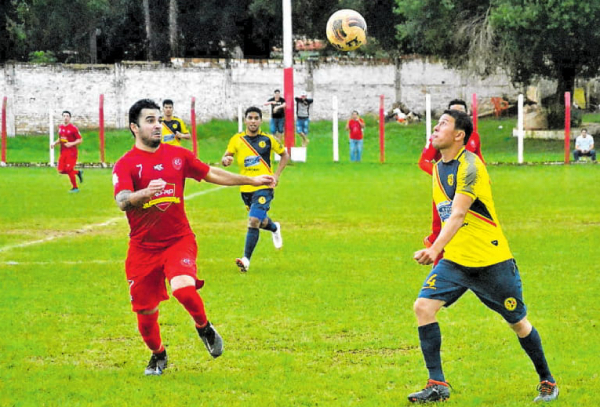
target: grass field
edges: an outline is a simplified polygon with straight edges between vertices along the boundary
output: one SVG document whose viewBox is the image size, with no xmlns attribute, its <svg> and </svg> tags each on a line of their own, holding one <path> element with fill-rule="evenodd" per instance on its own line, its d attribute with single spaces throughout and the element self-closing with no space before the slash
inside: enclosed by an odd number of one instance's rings
<svg viewBox="0 0 600 407">
<path fill-rule="evenodd" d="M 113 201 L 110 169 L 87 169 L 80 194 L 68 194 L 68 180 L 51 168 L 4 168 L 0 217 L 0 355 L 0 406 L 378 406 L 407 405 L 406 394 L 424 387 L 427 375 L 420 351 L 412 303 L 429 268 L 417 265 L 411 258 L 430 228 L 430 178 L 414 166 L 424 141 L 418 128 L 397 126 L 388 132 L 386 164 L 379 165 L 374 123 L 371 119 L 364 163 L 349 164 L 347 143 L 341 142 L 341 163 L 332 163 L 326 123 L 315 123 L 307 163 L 296 163 L 285 170 L 270 215 L 281 222 L 285 248 L 275 252 L 269 235 L 263 232 L 248 275 L 239 274 L 233 260 L 242 253 L 247 218 L 237 189 L 188 182 L 187 212 L 200 244 L 198 263 L 201 277 L 208 282 L 201 292 L 210 318 L 225 340 L 225 355 L 213 361 L 197 337 L 190 317 L 174 299 L 162 304 L 160 322 L 171 365 L 162 377 L 143 377 L 149 354 L 137 332 L 135 317 L 130 308 L 123 266 L 127 244 L 128 223 Z M 562 391 L 556 406 L 596 406 L 600 336 L 600 308 L 594 294 L 600 283 L 598 269 L 600 229 L 596 208 L 600 207 L 600 195 L 596 190 L 599 166 L 531 166 L 493 165 L 489 167 L 498 214 L 520 267 L 531 320 L 540 332 L 550 365 Z M 510 328 L 469 293 L 460 302 L 440 313 L 445 373 L 454 390 L 447 406 L 529 406 L 536 393 L 537 375 Z M 200 156 L 206 161 L 217 162 L 236 124 L 213 122 L 201 127 Z M 501 134 L 483 139 L 487 161 L 516 162 L 515 141 Z M 8 161 L 45 161 L 44 143 L 38 160 L 35 137 L 15 139 Z M 111 133 L 107 159 L 112 162 L 131 146 L 131 138 L 124 132 Z M 98 161 L 89 138 L 82 153 L 83 161 Z M 481 134 L 494 134 L 498 121 L 482 121 Z M 542 146 L 532 153 L 541 158 L 545 154 L 564 154 Z"/>
</svg>

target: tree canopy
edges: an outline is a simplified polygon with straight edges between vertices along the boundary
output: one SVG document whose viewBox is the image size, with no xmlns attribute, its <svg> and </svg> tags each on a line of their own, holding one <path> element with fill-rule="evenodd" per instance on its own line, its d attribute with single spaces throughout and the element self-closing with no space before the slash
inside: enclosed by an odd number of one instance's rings
<svg viewBox="0 0 600 407">
<path fill-rule="evenodd" d="M 596 27 L 600 17 L 600 2 L 585 2 L 574 0 L 396 0 L 397 11 L 402 21 L 399 25 L 397 38 L 405 51 L 441 57 L 454 67 L 469 67 L 481 74 L 489 74 L 499 67 L 505 69 L 516 84 L 527 84 L 540 77 L 558 80 L 557 94 L 561 96 L 564 91 L 573 91 L 575 78 L 588 78 L 597 76 L 600 69 L 600 33 Z"/>
</svg>

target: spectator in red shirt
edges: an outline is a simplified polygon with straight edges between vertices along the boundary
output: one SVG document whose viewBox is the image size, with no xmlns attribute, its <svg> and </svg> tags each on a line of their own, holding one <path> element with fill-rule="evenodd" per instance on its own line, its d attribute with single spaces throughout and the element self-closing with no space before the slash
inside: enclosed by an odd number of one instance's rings
<svg viewBox="0 0 600 407">
<path fill-rule="evenodd" d="M 349 132 L 350 146 L 350 161 L 355 162 L 360 162 L 362 157 L 363 141 L 363 130 L 365 127 L 364 119 L 360 118 L 358 111 L 354 110 L 351 117 L 346 124 L 346 128 Z"/>
<path fill-rule="evenodd" d="M 432 176 L 434 162 L 440 161 L 441 157 L 440 152 L 434 148 L 431 142 L 431 139 L 428 139 L 427 143 L 421 154 L 418 164 L 421 169 Z M 432 233 L 424 239 L 424 244 L 427 248 L 431 246 L 441 231 L 441 221 L 434 203 L 433 205 L 432 218 Z M 481 150 L 480 135 L 474 130 L 471 135 L 465 149 L 478 155 L 481 160 L 485 163 Z M 467 106 L 464 100 L 455 99 L 449 102 L 448 109 L 453 110 L 458 110 L 467 113 Z M 443 252 L 442 251 L 435 262 L 436 265 L 443 256 Z"/>
<path fill-rule="evenodd" d="M 59 173 L 68 175 L 72 186 L 71 193 L 76 193 L 79 191 L 75 176 L 79 177 L 79 183 L 83 182 L 83 170 L 75 170 L 75 166 L 77 162 L 78 154 L 78 150 L 77 146 L 82 143 L 82 138 L 77 127 L 71 123 L 71 113 L 65 110 L 62 113 L 64 123 L 58 126 L 58 139 L 53 142 L 50 146 L 53 148 L 60 143 L 61 150 L 57 168 Z"/>
<path fill-rule="evenodd" d="M 158 320 L 160 302 L 169 299 L 164 280 L 169 282 L 172 294 L 183 306 L 194 320 L 197 332 L 211 356 L 215 358 L 222 354 L 224 341 L 207 318 L 203 301 L 197 291 L 203 285 L 203 281 L 197 279 L 197 243 L 184 210 L 184 190 L 186 177 L 221 185 L 275 185 L 275 178 L 269 174 L 251 177 L 234 174 L 218 168 L 211 167 L 197 159 L 191 151 L 161 142 L 160 107 L 152 100 L 144 99 L 135 103 L 129 110 L 129 126 L 135 140 L 134 147 L 118 160 L 113 170 L 114 197 L 119 208 L 126 212 L 131 232 L 125 268 L 133 311 L 137 313 L 138 329 L 152 356 L 145 370 L 145 375 L 160 375 L 167 366 L 167 354 L 161 338 Z"/>
</svg>

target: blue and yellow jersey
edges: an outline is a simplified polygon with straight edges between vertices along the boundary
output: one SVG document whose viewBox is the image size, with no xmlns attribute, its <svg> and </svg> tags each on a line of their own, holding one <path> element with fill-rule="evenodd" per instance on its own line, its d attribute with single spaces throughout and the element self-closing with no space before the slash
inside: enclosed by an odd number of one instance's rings
<svg viewBox="0 0 600 407">
<path fill-rule="evenodd" d="M 161 142 L 177 146 L 181 146 L 179 139 L 175 135 L 177 131 L 183 134 L 188 133 L 187 127 L 183 121 L 180 118 L 172 116 L 172 120 L 168 121 L 164 120 L 164 118 L 161 118 L 162 125 Z"/>
<path fill-rule="evenodd" d="M 235 156 L 240 170 L 240 174 L 248 176 L 269 175 L 273 174 L 271 166 L 273 152 L 281 155 L 284 151 L 282 144 L 271 135 L 261 131 L 255 136 L 249 136 L 244 132 L 235 134 L 230 140 L 226 151 Z M 253 192 L 257 190 L 269 188 L 268 186 L 253 186 L 245 185 L 240 188 L 241 192 Z"/>
<path fill-rule="evenodd" d="M 466 267 L 480 267 L 492 265 L 513 258 L 509 246 L 498 221 L 492 197 L 490 179 L 485 166 L 478 156 L 462 148 L 454 159 L 446 163 L 440 161 L 434 166 L 433 181 L 433 196 L 436 207 L 442 221 L 442 228 L 450 217 L 453 200 L 456 194 L 465 194 L 472 198 L 473 202 L 467 214 L 463 225 L 445 248 L 444 258 Z"/>
</svg>

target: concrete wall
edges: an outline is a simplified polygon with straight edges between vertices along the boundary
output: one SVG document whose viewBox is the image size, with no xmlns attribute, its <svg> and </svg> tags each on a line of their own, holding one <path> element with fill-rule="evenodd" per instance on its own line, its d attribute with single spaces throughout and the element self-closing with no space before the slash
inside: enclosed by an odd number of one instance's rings
<svg viewBox="0 0 600 407">
<path fill-rule="evenodd" d="M 62 110 L 71 110 L 74 123 L 81 128 L 98 128 L 99 94 L 105 94 L 105 124 L 107 128 L 124 128 L 127 124 L 127 110 L 139 98 L 151 98 L 160 103 L 165 98 L 174 99 L 175 114 L 190 123 L 190 99 L 195 96 L 197 123 L 213 118 L 228 119 L 236 118 L 238 106 L 263 105 L 276 88 L 283 89 L 282 63 L 278 60 L 174 60 L 169 65 L 154 63 L 124 63 L 112 65 L 55 65 L 5 64 L 0 72 L 0 96 L 8 96 L 7 127 L 9 135 L 22 134 L 48 134 L 49 113 L 53 115 L 55 124 L 60 123 Z M 470 102 L 472 93 L 477 93 L 480 103 L 488 102 L 490 97 L 506 95 L 514 99 L 519 92 L 503 74 L 483 79 L 471 76 L 461 71 L 448 69 L 440 62 L 415 58 L 407 58 L 400 61 L 325 61 L 297 62 L 294 67 L 295 92 L 305 89 L 315 100 L 312 110 L 312 119 L 331 119 L 332 97 L 337 96 L 341 119 L 347 118 L 354 109 L 362 114 L 379 112 L 379 95 L 384 95 L 386 112 L 395 100 L 401 101 L 416 112 L 423 113 L 425 109 L 425 94 L 430 92 L 434 111 L 443 109 L 450 99 L 461 98 Z M 265 107 L 265 118 L 269 117 L 269 109 Z"/>
</svg>

